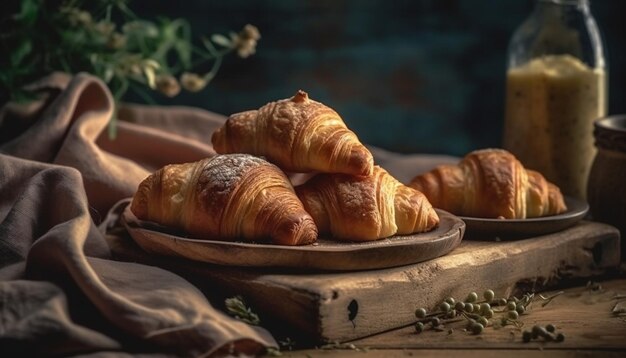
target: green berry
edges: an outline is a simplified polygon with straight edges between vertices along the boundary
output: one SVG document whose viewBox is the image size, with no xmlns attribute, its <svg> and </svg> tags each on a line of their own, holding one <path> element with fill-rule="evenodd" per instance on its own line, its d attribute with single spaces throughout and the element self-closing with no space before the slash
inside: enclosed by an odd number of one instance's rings
<svg viewBox="0 0 626 358">
<path fill-rule="evenodd" d="M 509 311 L 513 311 L 517 309 L 516 308 L 517 306 L 515 302 L 511 301 L 510 300 L 507 304 L 507 308 Z"/>
<path fill-rule="evenodd" d="M 513 319 L 511 320 L 515 320 L 519 318 L 519 315 L 517 311 L 509 311 L 508 314 L 508 318 Z"/>
<path fill-rule="evenodd" d="M 424 327 L 425 327 L 423 323 L 421 322 L 416 322 L 414 326 L 417 333 L 420 333 L 424 331 Z"/>
<path fill-rule="evenodd" d="M 445 313 L 449 312 L 451 309 L 451 307 L 449 303 L 447 302 L 442 302 L 440 305 L 440 310 Z"/>
<path fill-rule="evenodd" d="M 532 333 L 531 332 L 526 330 L 526 331 L 523 332 L 522 337 L 523 342 L 527 343 L 530 342 Z"/>
<path fill-rule="evenodd" d="M 445 299 L 445 303 L 446 302 L 451 305 L 449 306 L 454 306 L 456 302 L 454 298 L 453 297 L 449 297 Z"/>
<path fill-rule="evenodd" d="M 506 317 L 502 317 L 500 320 L 500 322 L 501 326 L 505 326 L 509 323 L 507 318 Z"/>
<path fill-rule="evenodd" d="M 491 307 L 489 303 L 484 303 L 480 304 L 480 313 L 484 315 L 487 311 L 491 310 Z"/>
<path fill-rule="evenodd" d="M 475 292 L 471 292 L 467 297 L 465 301 L 471 303 L 477 301 L 478 297 L 477 293 Z"/>
<path fill-rule="evenodd" d="M 491 309 L 487 310 L 487 311 L 483 313 L 484 317 L 488 318 L 489 319 L 493 317 L 494 315 L 494 311 Z"/>
<path fill-rule="evenodd" d="M 498 301 L 498 305 L 501 306 L 506 306 L 507 304 L 507 300 L 504 298 L 500 298 Z"/>
<path fill-rule="evenodd" d="M 477 322 L 481 324 L 485 327 L 487 327 L 489 322 L 488 319 L 482 316 L 477 319 Z"/>
<path fill-rule="evenodd" d="M 480 304 L 474 303 L 473 304 L 472 303 L 473 307 L 473 308 L 472 312 L 475 313 L 480 313 L 481 309 L 481 308 Z"/>
<path fill-rule="evenodd" d="M 439 318 L 435 317 L 431 319 L 431 323 L 433 327 L 435 327 L 439 326 L 441 322 Z"/>
<path fill-rule="evenodd" d="M 553 333 L 555 332 L 556 328 L 553 324 L 549 324 L 545 327 L 548 332 Z"/>
<path fill-rule="evenodd" d="M 521 315 L 522 314 L 525 312 L 525 307 L 523 305 L 519 304 L 518 304 L 516 308 L 516 312 Z"/>
<path fill-rule="evenodd" d="M 465 303 L 464 308 L 465 312 L 471 313 L 473 310 L 473 304 L 471 303 Z"/>
<path fill-rule="evenodd" d="M 425 318 L 427 313 L 425 308 L 417 308 L 415 312 L 415 316 L 418 318 Z"/>
<path fill-rule="evenodd" d="M 495 294 L 493 290 L 488 289 L 488 290 L 485 291 L 483 295 L 486 301 L 488 302 L 492 302 L 495 297 Z"/>
</svg>

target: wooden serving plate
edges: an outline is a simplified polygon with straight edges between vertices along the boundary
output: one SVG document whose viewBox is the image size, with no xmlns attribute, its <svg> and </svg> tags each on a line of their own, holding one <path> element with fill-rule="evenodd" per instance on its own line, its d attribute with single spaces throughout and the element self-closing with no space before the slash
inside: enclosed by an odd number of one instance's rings
<svg viewBox="0 0 626 358">
<path fill-rule="evenodd" d="M 439 226 L 430 232 L 410 235 L 396 236 L 369 242 L 343 242 L 320 238 L 313 245 L 297 246 L 284 246 L 267 244 L 191 239 L 157 224 L 137 219 L 128 205 L 122 215 L 122 221 L 133 239 L 142 249 L 148 252 L 161 255 L 187 258 L 192 260 L 227 266 L 262 267 L 287 267 L 331 271 L 368 270 L 406 265 L 421 262 L 445 255 L 460 244 L 465 230 L 465 223 L 457 217 L 444 211 L 437 210 L 440 220 Z"/>
</svg>

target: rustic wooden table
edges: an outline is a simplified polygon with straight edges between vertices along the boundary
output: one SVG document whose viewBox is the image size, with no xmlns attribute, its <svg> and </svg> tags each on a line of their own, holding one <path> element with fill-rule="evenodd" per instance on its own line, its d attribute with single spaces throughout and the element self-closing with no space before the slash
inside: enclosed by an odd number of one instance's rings
<svg viewBox="0 0 626 358">
<path fill-rule="evenodd" d="M 626 264 L 619 262 L 619 232 L 611 226 L 592 222 L 582 222 L 573 227 L 558 233 L 518 241 L 502 242 L 466 240 L 450 254 L 433 260 L 403 267 L 361 272 L 333 273 L 296 273 L 238 269 L 149 255 L 137 247 L 130 238 L 113 237 L 109 244 L 119 258 L 163 266 L 186 277 L 208 293 L 215 292 L 215 286 L 223 288 L 218 292 L 227 296 L 241 294 L 260 316 L 264 326 L 272 331 L 279 341 L 290 336 L 296 341 L 295 351 L 282 350 L 282 354 L 289 357 L 328 356 L 362 357 L 367 356 L 401 357 L 406 356 L 459 356 L 470 357 L 547 355 L 551 356 L 626 356 L 626 314 L 617 315 L 612 312 L 616 304 L 626 305 L 626 280 Z M 462 319 L 445 323 L 442 330 L 427 330 L 417 335 L 412 323 L 415 319 L 413 313 L 417 306 L 436 307 L 444 296 L 464 298 L 471 289 L 480 292 L 487 288 L 493 289 L 499 297 L 535 289 L 545 296 L 564 291 L 545 307 L 536 300 L 528 312 L 520 317 L 521 327 L 509 325 L 496 329 L 491 322 L 480 335 L 474 335 L 465 331 L 466 322 Z M 522 341 L 522 332 L 534 326 L 552 324 L 565 336 L 564 342 Z M 221 296 L 214 301 L 217 305 L 224 300 Z M 327 344 L 336 340 L 342 344 Z M 596 284 L 586 285 L 592 279 Z"/>
<path fill-rule="evenodd" d="M 343 344 L 331 344 L 317 348 L 282 352 L 285 357 L 339 356 L 348 357 L 382 356 L 387 357 L 425 356 L 446 357 L 490 357 L 547 356 L 551 357 L 574 356 L 583 356 L 622 357 L 626 356 L 626 314 L 617 314 L 612 311 L 617 307 L 626 310 L 626 277 L 623 263 L 621 273 L 614 277 L 544 293 L 544 297 L 563 291 L 543 308 L 539 302 L 534 303 L 530 311 L 518 320 L 524 324 L 521 328 L 510 325 L 497 329 L 490 325 L 480 335 L 474 335 L 464 330 L 465 322 L 459 321 L 447 324 L 441 331 L 429 330 L 417 334 L 412 325 Z M 550 342 L 543 340 L 533 340 L 527 343 L 522 342 L 522 331 L 529 330 L 535 325 L 545 325 L 552 324 L 566 337 L 563 342 Z"/>
</svg>

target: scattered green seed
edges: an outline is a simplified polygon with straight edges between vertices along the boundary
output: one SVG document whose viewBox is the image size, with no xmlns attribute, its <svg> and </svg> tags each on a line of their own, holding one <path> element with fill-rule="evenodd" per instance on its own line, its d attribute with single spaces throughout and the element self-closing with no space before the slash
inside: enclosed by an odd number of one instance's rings
<svg viewBox="0 0 626 358">
<path fill-rule="evenodd" d="M 546 334 L 543 336 L 546 341 L 552 341 L 556 338 L 554 336 L 546 331 Z"/>
<path fill-rule="evenodd" d="M 511 320 L 515 320 L 519 318 L 519 315 L 517 311 L 508 311 L 508 318 L 513 319 Z"/>
<path fill-rule="evenodd" d="M 489 289 L 485 291 L 483 295 L 486 301 L 488 302 L 492 302 L 495 297 L 495 294 L 493 290 Z"/>
<path fill-rule="evenodd" d="M 484 327 L 482 324 L 478 323 L 475 323 L 471 325 L 471 328 L 470 328 L 473 334 L 479 334 L 483 331 Z"/>
<path fill-rule="evenodd" d="M 480 313 L 484 315 L 487 311 L 491 310 L 491 307 L 489 303 L 484 303 L 480 304 Z"/>
<path fill-rule="evenodd" d="M 439 326 L 441 322 L 439 318 L 435 317 L 431 319 L 431 323 L 433 327 L 435 327 Z"/>
<path fill-rule="evenodd" d="M 545 327 L 548 332 L 554 333 L 556 331 L 556 327 L 552 324 L 549 324 Z"/>
<path fill-rule="evenodd" d="M 418 318 L 425 318 L 427 314 L 426 309 L 422 308 L 417 308 L 415 312 L 415 316 Z"/>
<path fill-rule="evenodd" d="M 440 310 L 445 313 L 449 312 L 451 308 L 450 304 L 447 302 L 442 302 L 440 305 Z"/>
<path fill-rule="evenodd" d="M 489 319 L 494 317 L 495 312 L 491 309 L 487 310 L 487 311 L 483 313 L 483 316 Z"/>
<path fill-rule="evenodd" d="M 456 301 L 453 297 L 449 297 L 445 299 L 445 303 L 446 302 L 452 306 L 454 306 L 456 302 Z"/>
<path fill-rule="evenodd" d="M 517 306 L 515 302 L 511 301 L 509 301 L 506 306 L 509 311 L 515 311 Z"/>
<path fill-rule="evenodd" d="M 473 308 L 472 312 L 475 313 L 479 313 L 481 312 L 481 308 L 480 304 L 474 303 L 473 304 L 472 303 L 473 307 Z"/>
<path fill-rule="evenodd" d="M 482 316 L 477 319 L 477 322 L 481 324 L 485 327 L 487 327 L 489 322 L 488 319 Z"/>
<path fill-rule="evenodd" d="M 504 298 L 500 298 L 497 303 L 498 303 L 499 306 L 506 306 L 507 304 L 507 300 Z"/>
<path fill-rule="evenodd" d="M 521 314 L 525 313 L 525 309 L 526 310 L 524 306 L 519 304 L 518 304 L 516 308 L 516 312 L 521 315 Z"/>
<path fill-rule="evenodd" d="M 558 333 L 555 338 L 556 342 L 563 342 L 565 338 L 564 334 L 562 333 Z"/>
<path fill-rule="evenodd" d="M 471 303 L 465 303 L 464 307 L 464 311 L 469 312 L 467 313 L 471 313 L 473 310 L 473 304 Z"/>
<path fill-rule="evenodd" d="M 420 333 L 424 331 L 424 327 L 425 327 L 423 323 L 421 322 L 416 322 L 414 326 L 417 333 Z"/>
<path fill-rule="evenodd" d="M 455 307 L 456 310 L 459 311 L 464 311 L 465 309 L 465 303 L 460 301 L 458 302 L 456 302 Z"/>
<path fill-rule="evenodd" d="M 545 328 L 538 325 L 536 325 L 532 327 L 532 332 L 533 338 L 536 338 L 540 336 L 543 337 L 549 334 Z"/>
<path fill-rule="evenodd" d="M 466 302 L 472 303 L 478 300 L 478 296 L 476 292 L 471 292 L 467 297 L 465 301 Z"/>
</svg>

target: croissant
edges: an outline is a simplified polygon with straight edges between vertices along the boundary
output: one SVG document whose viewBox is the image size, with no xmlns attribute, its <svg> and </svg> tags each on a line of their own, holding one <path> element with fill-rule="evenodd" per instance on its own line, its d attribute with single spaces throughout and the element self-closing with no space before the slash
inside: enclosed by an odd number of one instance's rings
<svg viewBox="0 0 626 358">
<path fill-rule="evenodd" d="M 303 245 L 311 243 L 317 239 L 317 229 L 312 218 L 304 209 L 286 175 L 276 166 L 260 158 L 244 154 L 220 155 L 192 163 L 167 165 L 148 177 L 140 184 L 131 204 L 131 211 L 140 219 L 183 230 L 193 237 L 227 241 L 239 240 L 254 241 L 266 241 L 281 245 Z"/>
<path fill-rule="evenodd" d="M 439 224 L 439 217 L 425 196 L 418 191 L 404 185 L 379 166 L 374 166 L 373 175 L 364 177 L 341 174 L 319 174 L 303 184 L 296 187 L 296 193 L 303 203 L 305 208 L 312 216 L 320 232 L 330 233 L 334 238 L 358 241 L 370 241 L 398 234 L 403 235 L 431 230 Z"/>
<path fill-rule="evenodd" d="M 490 218 L 518 219 L 553 215 L 564 212 L 566 208 L 563 197 L 558 187 L 548 181 L 538 172 L 526 169 L 511 153 L 501 149 L 484 149 L 469 153 L 456 165 L 442 165 L 427 173 L 415 177 L 408 185 L 423 192 L 434 206 L 457 215 Z"/>
<path fill-rule="evenodd" d="M 371 175 L 373 166 L 373 157 L 367 148 L 360 143 L 355 133 L 348 129 L 340 116 L 332 109 L 318 102 L 309 99 L 307 93 L 300 90 L 291 98 L 268 103 L 259 109 L 247 111 L 231 115 L 223 126 L 212 134 L 212 143 L 217 153 L 246 153 L 265 157 L 285 171 L 296 172 L 307 172 L 314 171 L 360 175 Z"/>
</svg>

